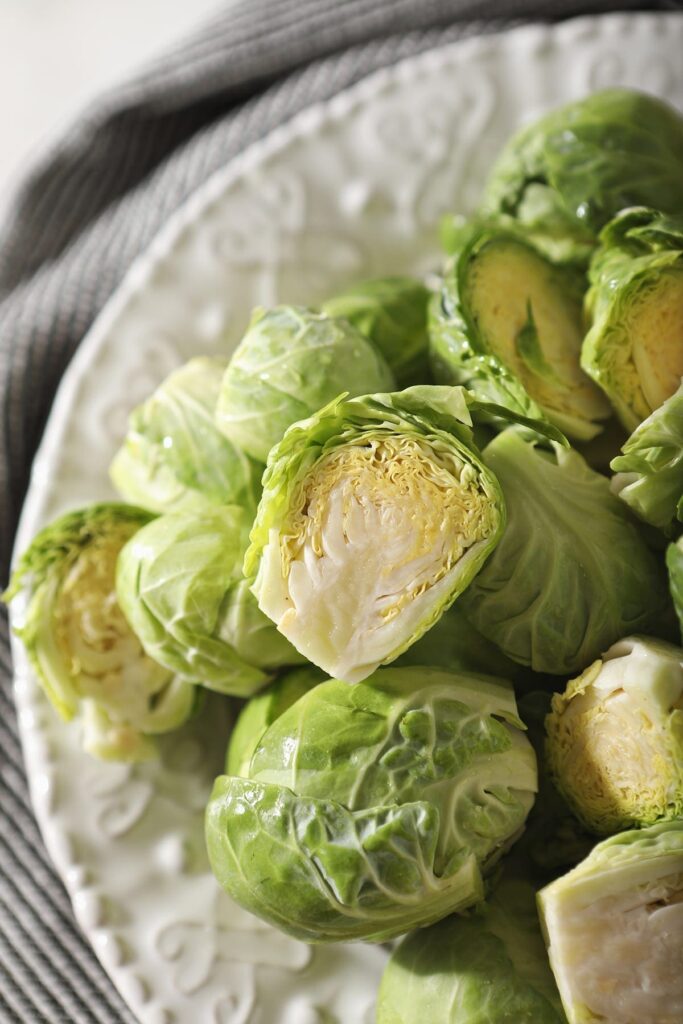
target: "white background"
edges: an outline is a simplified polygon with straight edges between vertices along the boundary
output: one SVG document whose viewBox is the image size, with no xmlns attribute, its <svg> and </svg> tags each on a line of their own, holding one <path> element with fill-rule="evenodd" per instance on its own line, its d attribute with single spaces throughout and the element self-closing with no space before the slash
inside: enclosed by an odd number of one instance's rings
<svg viewBox="0 0 683 1024">
<path fill-rule="evenodd" d="M 15 182 L 31 157 L 102 90 L 119 82 L 187 34 L 194 32 L 227 2 L 224 0 L 0 0 L 0 212 L 10 201 Z"/>
</svg>

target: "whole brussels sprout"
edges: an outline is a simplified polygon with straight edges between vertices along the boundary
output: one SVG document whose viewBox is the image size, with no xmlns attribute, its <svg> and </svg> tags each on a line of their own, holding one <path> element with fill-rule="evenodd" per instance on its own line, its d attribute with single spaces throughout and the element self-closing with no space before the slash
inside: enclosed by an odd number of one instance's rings
<svg viewBox="0 0 683 1024">
<path fill-rule="evenodd" d="M 259 609 L 240 571 L 251 519 L 243 508 L 232 506 L 208 508 L 193 514 L 170 514 L 157 518 L 134 535 L 119 556 L 116 585 L 119 604 L 147 653 L 170 670 L 191 681 L 219 692 L 237 696 L 249 696 L 267 684 L 275 669 L 302 660 Z"/>
<path fill-rule="evenodd" d="M 505 146 L 489 177 L 482 204 L 484 213 L 513 221 L 554 259 L 586 265 L 599 230 L 623 208 L 638 205 L 652 206 L 668 214 L 683 213 L 683 118 L 675 109 L 659 99 L 634 90 L 618 88 L 601 91 L 552 112 L 520 130 Z"/>
<path fill-rule="evenodd" d="M 465 385 L 478 394 L 529 416 L 545 416 L 573 439 L 586 440 L 596 435 L 611 411 L 609 403 L 580 367 L 581 346 L 584 334 L 582 307 L 583 278 L 574 271 L 555 265 L 516 231 L 493 224 L 476 222 L 461 230 L 460 244 L 446 266 L 440 294 L 432 303 L 430 311 L 430 352 L 435 379 L 440 383 Z"/>
<path fill-rule="evenodd" d="M 322 311 L 329 316 L 342 318 L 348 321 L 376 346 L 383 356 L 400 386 L 429 382 L 427 308 L 430 292 L 421 282 L 412 278 L 396 276 L 361 282 L 334 296 L 322 304 Z"/>
<path fill-rule="evenodd" d="M 683 649 L 644 637 L 631 637 L 617 643 L 579 677 L 569 683 L 564 694 L 555 694 L 547 721 L 547 759 L 553 779 L 577 817 L 596 834 L 609 835 L 624 828 L 651 824 L 661 819 L 683 817 Z"/>
<path fill-rule="evenodd" d="M 670 603 L 663 566 L 641 537 L 625 506 L 610 491 L 608 480 L 590 468 L 579 453 L 552 443 L 548 448 L 510 428 L 499 434 L 485 448 L 481 457 L 502 486 L 508 512 L 507 526 L 495 550 L 458 602 L 472 624 L 511 659 L 538 672 L 561 675 L 581 670 L 605 649 L 631 631 L 669 633 L 672 625 Z"/>
<path fill-rule="evenodd" d="M 394 951 L 382 978 L 377 1007 L 377 1024 L 542 1024 L 566 1024 L 559 995 L 550 969 L 536 910 L 534 890 L 527 882 L 512 880 L 502 882 L 488 902 L 470 914 L 453 916 L 410 935 Z"/>
<path fill-rule="evenodd" d="M 12 603 L 21 593 L 26 605 L 13 619 L 14 631 L 22 640 L 40 682 L 52 705 L 66 721 L 82 712 L 85 726 L 83 740 L 86 751 L 102 758 L 135 761 L 155 756 L 155 748 L 150 736 L 177 728 L 192 713 L 196 697 L 194 688 L 147 655 L 123 615 L 116 598 L 115 581 L 117 558 L 122 547 L 154 517 L 147 511 L 131 506 L 108 502 L 69 512 L 42 529 L 19 560 L 4 599 Z"/>
<path fill-rule="evenodd" d="M 296 937 L 315 942 L 361 939 L 380 941 L 429 923 L 483 899 L 483 876 L 520 833 L 537 787 L 536 757 L 522 730 L 510 684 L 488 677 L 417 668 L 380 670 L 370 680 L 352 687 L 336 680 L 320 683 L 297 701 L 265 731 L 251 759 L 248 777 L 218 777 L 207 809 L 206 838 L 212 869 L 221 884 L 240 905 Z"/>
<path fill-rule="evenodd" d="M 683 1019 L 683 975 L 681 955 L 683 928 L 683 820 L 657 824 L 645 829 L 626 832 L 601 842 L 580 865 L 542 890 L 537 897 L 551 962 L 569 1024 L 672 1024 Z"/>
<path fill-rule="evenodd" d="M 291 424 L 311 414 L 343 392 L 358 396 L 369 391 L 391 389 L 394 383 L 393 375 L 379 351 L 351 324 L 302 307 L 280 306 L 268 311 L 259 308 L 254 312 L 248 330 L 231 358 L 222 380 L 215 414 L 218 427 L 231 442 L 254 459 L 265 462 L 269 452 Z"/>
<path fill-rule="evenodd" d="M 584 369 L 606 393 L 626 430 L 633 431 L 679 389 L 683 375 L 683 212 L 678 217 L 665 217 L 653 210 L 637 208 L 623 211 L 600 234 L 600 245 L 591 262 L 590 275 L 591 287 L 585 300 L 592 324 L 583 344 L 581 362 Z M 674 418 L 680 416 L 680 406 Z"/>
<path fill-rule="evenodd" d="M 198 356 L 172 373 L 145 402 L 131 413 L 128 430 L 124 443 L 111 464 L 110 476 L 119 493 L 127 500 L 158 512 L 190 512 L 201 509 L 207 504 L 237 504 L 254 512 L 260 495 L 260 480 L 264 466 L 252 461 L 220 432 L 213 417 L 227 360 Z"/>
</svg>

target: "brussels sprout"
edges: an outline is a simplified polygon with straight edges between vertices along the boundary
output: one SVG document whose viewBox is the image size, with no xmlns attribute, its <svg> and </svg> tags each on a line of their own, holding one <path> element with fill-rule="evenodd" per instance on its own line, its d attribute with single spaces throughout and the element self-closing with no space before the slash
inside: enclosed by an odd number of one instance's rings
<svg viewBox="0 0 683 1024">
<path fill-rule="evenodd" d="M 676 544 L 669 545 L 666 557 L 669 574 L 671 592 L 680 627 L 682 642 L 683 640 L 683 536 L 678 539 Z"/>
<path fill-rule="evenodd" d="M 4 599 L 11 602 L 21 593 L 27 604 L 14 619 L 14 630 L 22 640 L 43 689 L 62 718 L 69 720 L 82 710 L 85 717 L 84 746 L 97 756 L 122 760 L 140 760 L 154 755 L 154 746 L 147 736 L 176 728 L 191 714 L 195 701 L 195 689 L 147 656 L 125 619 L 115 597 L 115 575 L 118 552 L 152 517 L 147 511 L 131 506 L 112 503 L 96 505 L 68 513 L 41 530 L 19 561 Z"/>
<path fill-rule="evenodd" d="M 330 675 L 355 683 L 398 656 L 432 626 L 476 574 L 500 538 L 505 522 L 504 501 L 495 477 L 482 463 L 471 440 L 469 397 L 462 389 L 423 387 L 395 394 L 334 401 L 309 419 L 291 427 L 270 456 L 259 507 L 244 568 L 262 609 L 302 654 Z"/>
<path fill-rule="evenodd" d="M 394 952 L 383 975 L 377 1007 L 376 1024 L 526 1024 L 566 1024 L 560 999 L 549 965 L 537 915 L 533 887 L 521 881 L 505 881 L 498 888 L 490 901 L 469 916 L 454 916 L 406 937 Z"/>
<path fill-rule="evenodd" d="M 239 904 L 295 937 L 317 942 L 359 939 L 379 941 L 431 922 L 483 899 L 482 873 L 490 869 L 521 831 L 537 785 L 535 753 L 522 732 L 511 685 L 491 677 L 450 673 L 423 668 L 379 670 L 371 679 L 352 688 L 337 680 L 320 683 L 297 701 L 265 731 L 251 759 L 248 779 L 224 776 L 217 779 L 207 811 L 207 843 L 212 869 L 222 885 Z"/>
<path fill-rule="evenodd" d="M 683 382 L 674 395 L 640 424 L 622 448 L 623 454 L 612 460 L 611 467 L 616 473 L 612 487 L 640 519 L 669 532 L 676 521 L 683 521 Z"/>
<path fill-rule="evenodd" d="M 248 697 L 267 683 L 274 668 L 302 660 L 258 608 L 242 576 L 241 567 L 251 517 L 237 506 L 207 507 L 200 513 L 163 515 L 140 530 L 122 550 L 119 558 L 116 585 L 120 606 L 148 655 L 183 677 L 218 692 Z"/>
<path fill-rule="evenodd" d="M 547 758 L 552 777 L 576 816 L 598 835 L 609 835 L 625 828 L 651 824 L 658 820 L 683 816 L 683 649 L 644 637 L 630 637 L 615 644 L 577 679 L 571 681 L 563 694 L 555 694 L 547 721 Z"/>
<path fill-rule="evenodd" d="M 489 398 L 528 416 L 545 416 L 572 438 L 586 440 L 596 435 L 611 411 L 607 400 L 580 368 L 580 353 L 584 332 L 582 314 L 582 279 L 573 271 L 554 265 L 516 232 L 491 224 L 474 224 L 462 234 L 461 246 L 448 263 L 440 295 L 430 307 L 430 351 L 435 378 L 441 383 L 464 385 Z"/>
<path fill-rule="evenodd" d="M 296 701 L 313 687 L 327 678 L 319 669 L 313 666 L 305 666 L 287 671 L 266 689 L 250 699 L 240 712 L 234 727 L 227 750 L 225 768 L 226 774 L 248 777 L 251 758 L 267 728 Z"/>
<path fill-rule="evenodd" d="M 683 1019 L 683 821 L 674 821 L 620 834 L 599 844 L 579 866 L 538 893 L 539 907 L 549 949 L 550 959 L 569 1024 L 675 1024 Z"/>
<path fill-rule="evenodd" d="M 393 385 L 393 375 L 379 351 L 352 324 L 300 307 L 280 306 L 269 311 L 257 309 L 254 313 L 248 330 L 234 354 L 223 377 L 216 409 L 216 421 L 219 428 L 228 439 L 253 458 L 265 462 L 271 448 L 278 442 L 289 425 L 308 416 L 343 392 L 358 396 L 369 391 L 390 389 Z"/>
<path fill-rule="evenodd" d="M 125 499 L 158 512 L 190 512 L 201 509 L 205 504 L 236 504 L 255 511 L 260 493 L 260 478 L 264 468 L 247 457 L 218 430 L 213 419 L 226 360 L 198 356 L 190 361 L 168 377 L 146 402 L 131 412 L 126 440 L 110 466 L 110 476 L 117 489 Z"/>
<path fill-rule="evenodd" d="M 671 107 L 655 97 L 627 89 L 609 89 L 552 112 L 523 129 L 510 140 L 497 160 L 484 191 L 483 212 L 515 221 L 531 239 L 553 258 L 585 264 L 599 229 L 623 208 L 636 205 L 654 206 L 666 213 L 683 213 L 683 118 Z"/>
<path fill-rule="evenodd" d="M 425 383 L 429 378 L 427 320 L 427 308 L 430 292 L 421 282 L 409 277 L 391 277 L 362 282 L 327 300 L 322 306 L 322 310 L 327 316 L 345 318 L 378 348 L 392 371 L 399 385 Z"/>
<path fill-rule="evenodd" d="M 595 253 L 590 270 L 591 287 L 585 301 L 593 323 L 583 343 L 581 363 L 585 370 L 607 394 L 626 429 L 632 431 L 678 390 L 683 376 L 683 215 L 668 219 L 651 210 L 634 209 L 621 212 L 601 233 L 601 248 Z"/>
<path fill-rule="evenodd" d="M 420 639 L 406 650 L 394 663 L 395 667 L 428 665 L 454 671 L 480 673 L 502 677 L 513 681 L 520 675 L 520 666 L 506 657 L 497 647 L 478 632 L 466 618 L 457 601 L 441 617 Z"/>
<path fill-rule="evenodd" d="M 508 523 L 500 543 L 458 602 L 472 624 L 510 658 L 539 672 L 561 675 L 581 670 L 618 638 L 635 631 L 659 633 L 669 627 L 670 605 L 663 568 L 642 540 L 623 503 L 610 493 L 608 480 L 589 468 L 579 453 L 554 444 L 549 452 L 511 428 L 495 437 L 484 450 L 482 458 L 502 486 L 508 512 Z"/>
</svg>

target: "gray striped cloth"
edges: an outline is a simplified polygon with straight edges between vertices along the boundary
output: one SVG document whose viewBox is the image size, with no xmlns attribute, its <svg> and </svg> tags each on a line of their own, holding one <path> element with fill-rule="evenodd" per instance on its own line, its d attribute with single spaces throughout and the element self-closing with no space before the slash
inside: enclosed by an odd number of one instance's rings
<svg viewBox="0 0 683 1024">
<path fill-rule="evenodd" d="M 0 577 L 6 580 L 12 543 L 32 461 L 61 375 L 83 336 L 133 260 L 147 246 L 172 212 L 225 161 L 312 102 L 327 98 L 376 69 L 407 56 L 477 32 L 497 30 L 519 20 L 553 20 L 596 11 L 639 9 L 681 10 L 681 3 L 606 2 L 595 4 L 564 0 L 247 0 L 220 13 L 201 32 L 161 58 L 125 86 L 99 99 L 26 177 L 0 233 Z M 51 868 L 31 811 L 16 726 L 6 620 L 0 619 L 0 649 L 0 1022 L 99 1024 L 132 1019 L 76 927 L 67 896 Z"/>
</svg>

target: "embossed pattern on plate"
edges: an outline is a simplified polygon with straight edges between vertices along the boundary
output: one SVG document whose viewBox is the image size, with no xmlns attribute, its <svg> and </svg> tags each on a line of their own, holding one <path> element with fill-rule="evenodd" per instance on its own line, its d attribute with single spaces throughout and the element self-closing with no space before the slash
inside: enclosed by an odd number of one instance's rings
<svg viewBox="0 0 683 1024">
<path fill-rule="evenodd" d="M 513 128 L 544 110 L 609 84 L 633 85 L 667 97 L 683 109 L 683 14 L 591 17 L 552 27 L 529 26 L 500 36 L 470 39 L 406 61 L 303 113 L 216 174 L 176 215 L 129 274 L 88 335 L 63 380 L 34 469 L 17 545 L 21 550 L 42 524 L 67 508 L 112 496 L 106 468 L 123 434 L 127 413 L 173 368 L 197 352 L 229 352 L 236 345 L 253 305 L 285 301 L 311 303 L 354 278 L 400 271 L 422 273 L 438 263 L 435 226 L 446 210 L 471 211 L 492 158 Z M 77 919 L 114 982 L 142 1024 L 352 1024 L 372 1024 L 375 993 L 387 953 L 369 945 L 312 948 L 286 938 L 232 904 L 210 876 L 203 842 L 202 811 L 213 775 L 220 770 L 229 723 L 217 704 L 163 746 L 159 764 L 130 767 L 95 763 L 79 750 L 75 727 L 58 722 L 38 687 L 19 644 L 15 644 L 16 696 L 34 806 L 49 852 L 71 895 Z"/>
</svg>

